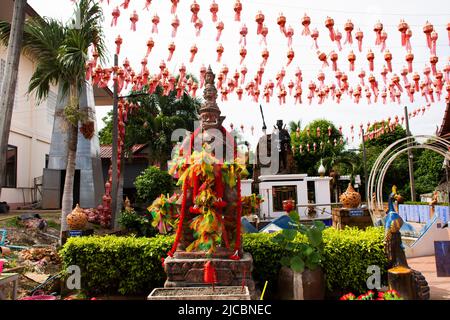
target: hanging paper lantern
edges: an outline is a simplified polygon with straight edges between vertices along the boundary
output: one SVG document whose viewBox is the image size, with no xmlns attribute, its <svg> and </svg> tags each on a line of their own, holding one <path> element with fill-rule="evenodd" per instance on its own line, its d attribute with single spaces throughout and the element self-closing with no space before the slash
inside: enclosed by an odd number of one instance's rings
<svg viewBox="0 0 450 320">
<path fill-rule="evenodd" d="M 325 21 L 325 26 L 329 31 L 329 33 L 331 41 L 335 41 L 334 21 L 334 19 L 330 17 L 327 16 L 327 17 Z"/>
<path fill-rule="evenodd" d="M 381 33 L 381 44 L 380 51 L 382 52 L 384 51 L 386 47 L 387 33 L 383 30 Z"/>
<path fill-rule="evenodd" d="M 189 61 L 191 62 L 189 63 L 192 63 L 194 59 L 196 54 L 197 54 L 198 50 L 197 46 L 194 44 L 195 45 L 191 46 L 190 50 L 191 56 Z"/>
<path fill-rule="evenodd" d="M 261 66 L 265 66 L 269 57 L 269 52 L 266 47 L 262 52 L 261 55 L 263 59 L 262 64 L 261 62 Z"/>
<path fill-rule="evenodd" d="M 264 14 L 260 11 L 258 11 L 257 16 L 256 14 L 255 20 L 257 24 L 257 33 L 258 35 L 261 34 L 262 29 L 265 18 Z"/>
<path fill-rule="evenodd" d="M 175 13 L 177 9 L 178 4 L 180 0 L 170 0 L 172 4 L 171 9 L 171 14 L 175 14 Z"/>
<path fill-rule="evenodd" d="M 194 26 L 196 30 L 196 35 L 197 37 L 200 36 L 200 33 L 203 26 L 203 23 L 201 19 L 197 19 L 197 20 L 194 25 Z"/>
<path fill-rule="evenodd" d="M 243 46 L 246 46 L 246 37 L 248 33 L 248 29 L 245 24 L 243 24 L 240 30 L 240 37 L 241 35 L 239 43 L 240 45 L 243 41 Z"/>
<path fill-rule="evenodd" d="M 286 24 L 286 17 L 282 14 L 284 13 L 280 13 L 277 19 L 277 23 L 280 28 L 281 33 L 285 34 L 286 32 L 285 26 Z"/>
<path fill-rule="evenodd" d="M 313 38 L 313 46 L 316 48 L 314 49 L 318 49 L 318 45 L 317 40 L 319 36 L 319 32 L 316 28 L 312 31 L 311 36 L 312 40 Z"/>
<path fill-rule="evenodd" d="M 152 0 L 146 0 L 146 3 L 144 8 L 142 9 L 146 9 L 148 11 L 150 7 Z"/>
<path fill-rule="evenodd" d="M 176 15 L 175 16 L 173 20 L 172 19 L 171 25 L 173 29 L 172 30 L 172 38 L 176 37 L 177 30 L 180 24 L 180 21 Z"/>
<path fill-rule="evenodd" d="M 243 89 L 240 87 L 239 86 L 236 90 L 236 93 L 238 96 L 239 101 L 243 100 L 242 99 Z"/>
<path fill-rule="evenodd" d="M 291 49 L 289 49 L 287 55 L 288 60 L 286 66 L 290 66 L 289 65 L 292 61 L 295 56 L 295 54 L 293 50 Z"/>
<path fill-rule="evenodd" d="M 424 32 L 426 36 L 427 44 L 428 48 L 431 49 L 431 33 L 434 29 L 433 25 L 428 21 L 426 21 L 426 23 L 423 28 L 423 32 Z"/>
<path fill-rule="evenodd" d="M 292 91 L 294 87 L 294 83 L 291 79 L 288 84 L 289 91 L 289 95 L 292 96 Z"/>
<path fill-rule="evenodd" d="M 327 56 L 325 52 L 323 52 L 317 51 L 318 59 L 323 62 L 322 68 L 328 67 Z"/>
<path fill-rule="evenodd" d="M 158 25 L 160 21 L 160 19 L 158 15 L 156 14 L 152 17 L 152 21 L 151 19 L 153 25 L 152 26 L 152 33 L 158 33 Z"/>
<path fill-rule="evenodd" d="M 364 79 L 366 74 L 364 70 L 362 68 L 360 72 L 358 75 L 359 79 L 360 77 L 360 82 L 362 86 L 365 86 Z"/>
<path fill-rule="evenodd" d="M 448 23 L 447 24 L 447 28 L 446 29 L 448 33 L 448 38 L 449 44 L 450 46 L 450 22 Z"/>
<path fill-rule="evenodd" d="M 335 40 L 337 44 L 338 50 L 341 51 L 342 49 L 341 41 L 342 37 L 342 33 L 337 29 L 336 28 L 335 39 Z"/>
<path fill-rule="evenodd" d="M 217 55 L 217 62 L 220 62 L 221 60 L 222 55 L 224 51 L 224 47 L 221 45 L 223 44 L 219 44 L 216 49 Z"/>
<path fill-rule="evenodd" d="M 348 19 L 344 26 L 344 31 L 346 31 L 346 39 L 345 44 L 347 43 L 352 44 L 353 42 L 351 31 L 352 32 L 354 28 L 354 26 L 351 20 L 349 19 Z"/>
<path fill-rule="evenodd" d="M 330 60 L 332 63 L 332 69 L 333 71 L 337 71 L 337 65 L 338 55 L 335 51 L 331 51 L 330 56 Z"/>
<path fill-rule="evenodd" d="M 288 42 L 288 47 L 291 47 L 292 45 L 292 38 L 294 34 L 294 28 L 293 30 L 292 25 L 291 27 L 290 25 L 285 33 L 286 38 L 287 36 Z"/>
<path fill-rule="evenodd" d="M 384 58 L 387 64 L 387 65 L 389 72 L 392 72 L 392 55 L 389 50 L 386 50 L 384 54 Z"/>
<path fill-rule="evenodd" d="M 169 55 L 167 60 L 170 61 L 171 61 L 171 59 L 176 48 L 175 44 L 173 43 L 175 42 L 171 42 L 168 47 Z"/>
<path fill-rule="evenodd" d="M 113 26 L 117 26 L 117 22 L 119 17 L 120 17 L 120 11 L 118 6 L 117 6 L 113 9 L 112 14 L 113 18 L 111 23 L 111 27 Z"/>
<path fill-rule="evenodd" d="M 348 55 L 348 60 L 350 64 L 349 70 L 352 71 L 354 71 L 354 64 L 356 59 L 356 55 L 354 53 L 352 49 Z"/>
<path fill-rule="evenodd" d="M 137 15 L 136 10 L 134 10 L 132 15 L 130 17 L 131 25 L 131 29 L 132 31 L 136 31 L 136 23 L 138 22 L 139 18 L 138 13 Z"/>
<path fill-rule="evenodd" d="M 240 64 L 242 64 L 247 54 L 247 49 L 245 47 L 241 47 L 241 48 L 239 52 L 241 57 Z"/>
<path fill-rule="evenodd" d="M 194 23 L 196 22 L 198 18 L 198 14 L 200 10 L 200 5 L 194 0 L 195 1 L 191 4 L 190 9 L 192 13 L 191 22 Z"/>
<path fill-rule="evenodd" d="M 123 42 L 123 39 L 119 36 L 121 35 L 118 35 L 115 40 L 116 48 L 116 54 L 119 55 L 120 53 L 121 46 Z"/>
<path fill-rule="evenodd" d="M 383 24 L 378 20 L 376 24 L 375 24 L 373 29 L 376 35 L 375 45 L 380 45 L 381 43 L 381 33 L 383 29 Z"/>
<path fill-rule="evenodd" d="M 412 63 L 414 59 L 414 54 L 410 51 L 408 51 L 407 55 L 406 53 L 405 59 L 408 65 L 408 72 L 411 73 L 413 72 L 413 68 Z"/>
<path fill-rule="evenodd" d="M 399 24 L 398 27 L 398 31 L 401 32 L 401 45 L 404 46 L 406 45 L 406 31 L 409 27 L 407 23 L 406 23 L 404 19 L 401 19 Z"/>
<path fill-rule="evenodd" d="M 303 32 L 302 30 L 302 35 L 308 36 L 311 33 L 309 28 L 311 21 L 310 17 L 305 13 L 303 18 L 302 18 L 301 22 L 304 27 Z"/>
<path fill-rule="evenodd" d="M 242 85 L 245 81 L 245 78 L 248 71 L 246 67 L 244 66 L 242 66 L 240 71 L 242 75 L 241 82 Z"/>
<path fill-rule="evenodd" d="M 216 26 L 217 32 L 216 41 L 219 41 L 223 30 L 224 28 L 224 23 L 221 21 L 219 21 Z"/>
<path fill-rule="evenodd" d="M 268 28 L 264 23 L 263 26 L 261 30 L 261 37 L 260 46 L 263 42 L 267 47 L 267 40 L 266 38 L 268 34 Z"/>
<path fill-rule="evenodd" d="M 358 48 L 361 53 L 362 51 L 362 47 L 363 33 L 359 28 L 358 31 L 356 33 L 355 37 L 358 42 Z"/>
<path fill-rule="evenodd" d="M 430 50 L 432 55 L 436 55 L 436 44 L 438 37 L 438 35 L 436 31 L 434 29 L 431 33 L 430 38 L 431 36 L 431 50 Z"/>
<path fill-rule="evenodd" d="M 124 1 L 120 6 L 124 8 L 124 9 L 128 9 L 129 4 L 131 0 L 124 0 Z"/>
<path fill-rule="evenodd" d="M 369 69 L 372 73 L 374 69 L 374 54 L 370 48 L 366 56 L 368 61 L 369 61 Z"/>
<path fill-rule="evenodd" d="M 217 12 L 219 11 L 219 7 L 217 3 L 213 0 L 212 4 L 210 6 L 210 11 L 212 15 L 212 20 L 213 22 L 217 22 Z"/>
<path fill-rule="evenodd" d="M 410 44 L 410 39 L 412 36 L 412 30 L 409 28 L 408 28 L 405 33 L 405 49 L 408 51 L 412 50 L 411 43 Z"/>
<path fill-rule="evenodd" d="M 238 0 L 236 0 L 235 4 L 234 5 L 235 17 L 235 21 L 240 21 L 241 14 L 242 10 L 242 5 L 240 1 Z"/>
<path fill-rule="evenodd" d="M 324 85 L 325 74 L 321 71 L 320 73 L 319 71 L 318 78 L 318 79 L 321 85 L 322 88 Z"/>
<path fill-rule="evenodd" d="M 439 59 L 438 58 L 436 55 L 432 55 L 431 57 L 430 55 L 430 60 L 431 68 L 434 76 L 437 72 L 436 65 L 437 64 Z"/>
</svg>

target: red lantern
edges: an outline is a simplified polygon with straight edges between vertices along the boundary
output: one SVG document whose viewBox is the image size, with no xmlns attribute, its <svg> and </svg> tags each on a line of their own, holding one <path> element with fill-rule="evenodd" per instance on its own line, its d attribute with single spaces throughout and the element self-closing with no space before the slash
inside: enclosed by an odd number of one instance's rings
<svg viewBox="0 0 450 320">
<path fill-rule="evenodd" d="M 136 31 L 136 23 L 138 22 L 139 18 L 138 13 L 137 15 L 136 10 L 134 10 L 132 15 L 130 17 L 131 25 L 131 29 L 132 31 Z"/>
<path fill-rule="evenodd" d="M 330 17 L 327 17 L 325 21 L 325 26 L 329 31 L 329 33 L 331 41 L 335 41 L 334 21 L 335 20 Z"/>
<path fill-rule="evenodd" d="M 379 20 L 375 25 L 373 30 L 376 34 L 375 46 L 376 45 L 380 45 L 381 43 L 381 33 L 383 29 L 383 25 Z"/>
<path fill-rule="evenodd" d="M 392 59 L 392 55 L 389 50 L 386 50 L 384 54 L 384 58 L 387 64 L 387 65 L 389 72 L 392 72 L 392 62 L 391 64 Z"/>
<path fill-rule="evenodd" d="M 284 35 L 286 32 L 285 26 L 286 24 L 286 17 L 282 14 L 284 13 L 280 13 L 277 19 L 277 24 L 279 25 L 280 29 L 280 30 Z"/>
<path fill-rule="evenodd" d="M 245 77 L 247 73 L 248 70 L 247 69 L 244 65 L 241 69 L 241 71 L 240 71 L 242 75 L 241 82 L 242 85 L 245 81 Z"/>
<path fill-rule="evenodd" d="M 366 57 L 369 62 L 369 69 L 372 73 L 374 69 L 374 54 L 370 48 L 369 50 Z"/>
<path fill-rule="evenodd" d="M 240 30 L 240 35 L 241 35 L 239 43 L 240 45 L 243 41 L 243 45 L 246 46 L 246 37 L 248 33 L 248 29 L 244 23 Z"/>
<path fill-rule="evenodd" d="M 152 0 L 146 0 L 146 3 L 144 8 L 142 9 L 146 9 L 148 11 L 150 7 Z"/>
<path fill-rule="evenodd" d="M 260 46 L 264 41 L 264 43 L 267 47 L 267 42 L 266 38 L 268 34 L 268 27 L 264 24 L 261 30 L 261 37 Z"/>
<path fill-rule="evenodd" d="M 432 48 L 431 39 L 431 33 L 434 29 L 433 25 L 428 21 L 426 21 L 426 23 L 424 27 L 423 26 L 423 31 L 426 35 L 427 45 L 430 50 Z"/>
<path fill-rule="evenodd" d="M 432 55 L 436 55 L 436 44 L 438 37 L 438 36 L 437 32 L 433 30 L 431 33 L 431 50 L 430 50 Z"/>
<path fill-rule="evenodd" d="M 317 40 L 319 36 L 319 32 L 316 28 L 312 31 L 311 36 L 312 40 L 313 38 L 313 46 L 317 49 L 318 49 L 318 45 Z"/>
<path fill-rule="evenodd" d="M 342 37 L 341 31 L 340 33 L 338 29 L 336 29 L 335 40 L 337 44 L 338 50 L 341 51 L 342 49 L 341 41 Z"/>
<path fill-rule="evenodd" d="M 120 11 L 118 6 L 117 6 L 113 9 L 112 14 L 113 18 L 111 23 L 111 27 L 113 26 L 117 26 L 117 22 L 119 17 L 120 17 Z"/>
<path fill-rule="evenodd" d="M 196 30 L 196 36 L 198 37 L 200 34 L 201 30 L 203 26 L 203 23 L 201 19 L 197 19 L 197 20 L 194 25 L 194 26 Z"/>
<path fill-rule="evenodd" d="M 401 32 L 401 45 L 404 46 L 406 45 L 406 32 L 409 27 L 407 23 L 402 19 L 401 19 L 399 24 L 398 27 L 398 31 Z"/>
<path fill-rule="evenodd" d="M 154 42 L 152 38 L 150 38 L 147 42 L 147 49 L 148 47 L 147 51 L 146 56 L 147 58 L 151 52 L 151 51 L 154 46 Z"/>
<path fill-rule="evenodd" d="M 175 14 L 176 10 L 177 10 L 177 6 L 180 0 L 170 0 L 172 3 L 171 10 L 171 14 Z"/>
<path fill-rule="evenodd" d="M 436 65 L 437 64 L 439 59 L 438 58 L 436 55 L 432 55 L 430 58 L 431 70 L 432 68 L 433 75 L 436 75 L 437 72 Z"/>
<path fill-rule="evenodd" d="M 247 54 L 247 49 L 245 47 L 241 47 L 241 48 L 239 52 L 241 57 L 240 64 L 242 64 Z"/>
<path fill-rule="evenodd" d="M 355 37 L 358 42 L 358 48 L 361 53 L 362 51 L 362 47 L 363 33 L 359 28 L 358 31 L 356 33 Z"/>
<path fill-rule="evenodd" d="M 258 35 L 261 34 L 262 29 L 265 18 L 264 14 L 260 11 L 258 11 L 257 16 L 256 14 L 255 20 L 257 24 L 257 33 Z"/>
<path fill-rule="evenodd" d="M 234 5 L 235 17 L 235 21 L 240 21 L 240 18 L 242 10 L 242 5 L 240 1 L 238 0 L 236 0 L 235 4 Z"/>
<path fill-rule="evenodd" d="M 216 26 L 217 32 L 216 41 L 219 41 L 223 30 L 224 28 L 224 23 L 221 21 L 219 21 Z"/>
<path fill-rule="evenodd" d="M 354 51 L 350 51 L 350 53 L 348 55 L 348 60 L 350 64 L 350 68 L 349 69 L 350 71 L 354 71 L 354 64 L 356 59 L 356 55 L 352 52 Z"/>
<path fill-rule="evenodd" d="M 266 47 L 262 52 L 261 57 L 262 55 L 263 60 L 261 64 L 261 66 L 265 66 L 269 57 L 269 52 Z"/>
<path fill-rule="evenodd" d="M 407 51 L 408 49 L 408 51 L 412 50 L 411 43 L 410 44 L 410 39 L 412 36 L 412 32 L 410 28 L 408 28 L 405 33 L 405 47 Z"/>
<path fill-rule="evenodd" d="M 303 32 L 302 30 L 302 35 L 308 36 L 309 34 L 310 36 L 310 31 L 309 26 L 311 22 L 311 20 L 309 16 L 305 13 L 303 17 L 301 22 L 304 27 Z"/>
<path fill-rule="evenodd" d="M 337 71 L 337 66 L 338 54 L 334 51 L 333 50 L 330 54 L 330 61 L 332 61 L 332 67 L 333 71 Z"/>
<path fill-rule="evenodd" d="M 288 61 L 286 66 L 290 66 L 289 65 L 292 61 L 295 55 L 294 51 L 291 49 L 289 49 L 287 55 Z"/>
<path fill-rule="evenodd" d="M 408 72 L 411 73 L 413 72 L 413 68 L 412 63 L 414 59 L 414 54 L 410 51 L 409 50 L 405 57 L 405 59 L 408 64 Z"/>
<path fill-rule="evenodd" d="M 292 45 L 292 38 L 294 34 L 294 29 L 291 27 L 293 26 L 289 26 L 285 34 L 285 35 L 288 39 L 288 47 L 291 47 Z"/>
<path fill-rule="evenodd" d="M 217 55 L 217 62 L 220 62 L 221 60 L 222 55 L 224 51 L 224 47 L 221 45 L 223 44 L 219 44 L 216 49 Z"/>
<path fill-rule="evenodd" d="M 191 46 L 190 50 L 191 56 L 189 61 L 191 62 L 189 63 L 192 63 L 198 50 L 197 46 L 194 44 L 195 45 Z"/>
<path fill-rule="evenodd" d="M 345 44 L 347 43 L 352 44 L 353 42 L 352 36 L 351 34 L 352 30 L 353 32 L 354 26 L 350 19 L 348 19 L 344 26 L 344 30 L 345 30 L 347 35 L 346 38 Z"/>
<path fill-rule="evenodd" d="M 217 12 L 219 11 L 219 7 L 217 3 L 213 0 L 212 4 L 210 6 L 210 11 L 212 14 L 212 20 L 213 22 L 217 22 Z"/>
<path fill-rule="evenodd" d="M 169 54 L 168 59 L 168 61 L 171 61 L 171 59 L 176 48 L 175 44 L 173 43 L 175 42 L 171 42 L 168 47 Z"/>
<path fill-rule="evenodd" d="M 385 50 L 387 37 L 387 33 L 383 30 L 381 33 L 381 46 L 380 51 L 383 52 Z"/>
<path fill-rule="evenodd" d="M 115 40 L 116 48 L 116 54 L 119 55 L 120 53 L 120 51 L 123 40 L 120 36 L 121 35 L 118 35 Z"/>
<path fill-rule="evenodd" d="M 152 17 L 152 21 L 151 19 L 153 25 L 152 28 L 152 33 L 158 33 L 158 25 L 160 21 L 160 19 L 158 15 L 156 14 Z"/>
<path fill-rule="evenodd" d="M 177 30 L 180 24 L 180 21 L 176 15 L 172 21 L 171 25 L 173 29 L 172 32 L 172 37 L 176 37 Z"/>
<path fill-rule="evenodd" d="M 191 22 L 194 23 L 197 21 L 198 17 L 198 13 L 200 10 L 200 5 L 194 0 L 194 2 L 192 3 L 190 8 L 192 13 Z"/>
</svg>

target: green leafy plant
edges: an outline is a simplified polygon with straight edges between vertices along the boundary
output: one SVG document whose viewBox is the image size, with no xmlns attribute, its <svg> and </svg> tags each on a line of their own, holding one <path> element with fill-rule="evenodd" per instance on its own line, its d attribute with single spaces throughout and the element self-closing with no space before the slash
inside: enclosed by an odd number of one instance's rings
<svg viewBox="0 0 450 320">
<path fill-rule="evenodd" d="M 376 297 L 375 292 L 374 292 L 370 290 L 363 294 L 362 294 L 357 297 L 352 293 L 348 293 L 344 295 L 339 299 L 342 300 L 403 300 L 400 296 L 397 291 L 393 290 L 389 290 L 385 292 L 378 292 L 377 298 L 374 297 Z"/>
<path fill-rule="evenodd" d="M 272 240 L 288 252 L 288 255 L 283 256 L 281 259 L 281 265 L 290 267 L 294 272 L 303 272 L 305 268 L 312 270 L 316 269 L 320 266 L 323 259 L 324 242 L 323 241 L 323 231 L 325 228 L 325 224 L 320 221 L 314 221 L 313 225 L 307 226 L 300 224 L 300 218 L 297 211 L 291 211 L 289 215 L 293 222 L 292 225 L 293 229 L 285 229 L 280 233 L 277 234 Z M 299 233 L 307 237 L 307 243 L 302 243 L 298 246 L 294 246 L 293 243 Z"/>
<path fill-rule="evenodd" d="M 174 189 L 174 183 L 172 177 L 165 171 L 161 170 L 155 166 L 151 166 L 142 172 L 136 179 L 134 183 L 137 191 L 137 195 L 140 200 L 147 203 L 151 203 L 158 197 L 162 194 L 172 194 Z"/>
<path fill-rule="evenodd" d="M 130 232 L 134 233 L 138 236 L 148 237 L 153 236 L 157 234 L 157 230 L 152 226 L 151 222 L 147 216 L 141 215 L 132 209 L 130 210 L 123 210 L 119 219 L 119 225 L 126 229 Z"/>
</svg>

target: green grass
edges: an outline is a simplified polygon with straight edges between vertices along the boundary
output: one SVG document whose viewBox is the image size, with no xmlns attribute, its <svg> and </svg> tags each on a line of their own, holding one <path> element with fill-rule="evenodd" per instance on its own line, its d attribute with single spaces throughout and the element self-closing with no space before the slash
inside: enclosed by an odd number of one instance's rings
<svg viewBox="0 0 450 320">
<path fill-rule="evenodd" d="M 51 228 L 58 230 L 62 227 L 61 226 L 59 223 L 52 220 L 48 220 L 47 223 L 48 223 L 48 227 Z"/>
<path fill-rule="evenodd" d="M 23 227 L 20 223 L 18 217 L 14 217 L 9 219 L 8 218 L 5 222 L 4 220 L 4 224 L 6 227 L 23 228 Z"/>
</svg>

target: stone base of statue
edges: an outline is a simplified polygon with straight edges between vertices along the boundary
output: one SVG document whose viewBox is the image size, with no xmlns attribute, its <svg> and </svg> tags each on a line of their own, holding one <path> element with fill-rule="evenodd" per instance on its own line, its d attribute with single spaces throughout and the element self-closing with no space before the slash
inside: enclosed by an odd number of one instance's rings
<svg viewBox="0 0 450 320">
<path fill-rule="evenodd" d="M 369 226 L 374 226 L 368 209 L 357 208 L 353 209 L 347 208 L 334 208 L 332 211 L 332 217 L 333 227 L 339 230 L 344 229 L 345 226 L 356 227 L 363 230 Z"/>
<path fill-rule="evenodd" d="M 165 271 L 167 275 L 167 279 L 164 285 L 165 288 L 180 287 L 208 287 L 212 285 L 204 283 L 204 266 L 207 261 L 211 261 L 216 270 L 217 278 L 216 286 L 247 286 L 252 299 L 256 299 L 257 295 L 254 282 L 252 277 L 253 265 L 253 259 L 250 253 L 244 253 L 239 260 L 233 260 L 229 258 L 229 252 L 216 252 L 212 258 L 207 258 L 203 252 L 181 252 L 177 251 L 173 257 L 169 257 L 165 259 Z"/>
</svg>

